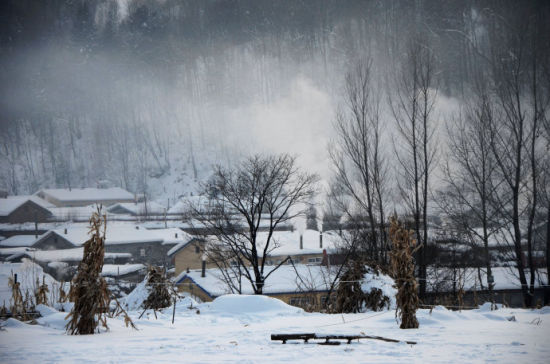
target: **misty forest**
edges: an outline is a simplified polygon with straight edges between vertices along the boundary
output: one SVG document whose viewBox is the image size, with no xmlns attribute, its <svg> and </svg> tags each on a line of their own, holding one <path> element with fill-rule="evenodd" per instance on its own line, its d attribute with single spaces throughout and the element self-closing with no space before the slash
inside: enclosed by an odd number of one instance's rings
<svg viewBox="0 0 550 364">
<path fill-rule="evenodd" d="M 430 362 L 546 362 L 549 356 L 550 250 L 550 0 L 2 0 L 0 8 L 0 362 L 76 361 L 263 362 L 302 361 L 401 362 L 403 357 Z M 288 340 L 307 345 L 308 340 L 328 346 L 284 345 Z M 84 341 L 70 335 L 88 335 Z"/>
</svg>

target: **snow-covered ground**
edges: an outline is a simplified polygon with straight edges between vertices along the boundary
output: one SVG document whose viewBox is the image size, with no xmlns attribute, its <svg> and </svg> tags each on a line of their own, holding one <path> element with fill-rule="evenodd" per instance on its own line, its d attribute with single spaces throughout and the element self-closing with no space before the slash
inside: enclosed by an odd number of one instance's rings
<svg viewBox="0 0 550 364">
<path fill-rule="evenodd" d="M 175 323 L 171 324 L 172 308 L 168 308 L 155 319 L 152 313 L 147 313 L 139 320 L 140 310 L 129 312 L 140 331 L 125 328 L 122 318 L 109 320 L 110 331 L 91 336 L 68 336 L 63 329 L 65 314 L 41 306 L 44 317 L 38 320 L 39 325 L 28 325 L 11 319 L 6 322 L 0 334 L 0 362 L 12 363 L 23 362 L 181 362 L 187 363 L 224 362 L 256 363 L 261 362 L 379 362 L 383 363 L 434 362 L 452 362 L 547 363 L 550 356 L 550 348 L 547 344 L 550 331 L 550 309 L 546 307 L 540 310 L 502 309 L 491 311 L 487 305 L 478 310 L 453 312 L 437 306 L 432 312 L 423 309 L 418 312 L 420 328 L 416 330 L 400 330 L 396 324 L 394 311 L 370 312 L 359 314 L 333 315 L 305 312 L 275 299 L 261 296 L 223 296 L 211 303 L 198 305 L 187 297 L 177 305 Z M 271 333 L 310 333 L 322 334 L 362 334 L 383 336 L 403 340 L 418 341 L 417 345 L 368 340 L 335 346 L 323 346 L 312 343 L 290 342 L 285 345 L 270 340 Z"/>
</svg>

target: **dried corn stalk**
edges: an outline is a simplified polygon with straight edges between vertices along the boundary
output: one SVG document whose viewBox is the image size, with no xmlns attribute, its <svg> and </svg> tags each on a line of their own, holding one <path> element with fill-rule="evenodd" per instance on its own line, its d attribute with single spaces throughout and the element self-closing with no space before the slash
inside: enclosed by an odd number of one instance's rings
<svg viewBox="0 0 550 364">
<path fill-rule="evenodd" d="M 110 302 L 110 297 L 106 282 L 101 275 L 104 262 L 106 215 L 101 215 L 101 208 L 100 206 L 90 219 L 90 232 L 91 238 L 84 243 L 84 256 L 78 267 L 78 272 L 76 276 L 73 280 L 73 284 L 69 293 L 69 299 L 75 303 L 67 318 L 71 318 L 66 327 L 67 332 L 72 335 L 94 334 L 100 322 L 104 328 L 108 328 L 106 320 Z"/>
<path fill-rule="evenodd" d="M 20 283 L 15 281 L 15 279 L 12 275 L 8 280 L 8 285 L 11 287 L 12 291 L 11 305 L 10 309 L 12 314 L 12 317 L 24 320 L 28 319 L 26 310 L 27 311 L 20 288 Z"/>
<path fill-rule="evenodd" d="M 47 284 L 45 284 L 45 276 L 43 276 L 43 281 L 41 286 L 38 277 L 36 283 L 38 288 L 35 294 L 36 305 L 41 304 L 47 305 L 48 304 L 47 299 L 47 294 L 49 293 L 49 289 Z"/>
<path fill-rule="evenodd" d="M 159 267 L 150 266 L 148 269 L 147 280 L 147 285 L 149 288 L 149 295 L 143 303 L 143 308 L 157 310 L 168 307 L 172 304 L 174 293 L 172 286 L 163 269 Z"/>
<path fill-rule="evenodd" d="M 419 305 L 418 293 L 416 280 L 414 276 L 414 264 L 413 255 L 415 251 L 416 242 L 412 237 L 412 232 L 401 227 L 394 216 L 390 223 L 390 237 L 392 241 L 392 249 L 390 257 L 392 272 L 397 290 L 396 301 L 397 305 L 396 314 L 401 320 L 400 329 L 418 328 L 419 324 L 416 315 L 416 311 Z"/>
<path fill-rule="evenodd" d="M 363 278 L 366 271 L 364 265 L 358 261 L 354 260 L 349 262 L 347 269 L 343 274 L 340 280 L 340 283 L 336 292 L 336 300 L 335 311 L 341 313 L 355 313 L 360 312 L 364 305 L 365 299 L 365 295 L 362 290 L 360 282 Z"/>
<path fill-rule="evenodd" d="M 65 282 L 61 282 L 59 290 L 59 302 L 62 303 L 66 302 L 68 300 L 68 296 L 64 289 L 63 289 Z"/>
</svg>

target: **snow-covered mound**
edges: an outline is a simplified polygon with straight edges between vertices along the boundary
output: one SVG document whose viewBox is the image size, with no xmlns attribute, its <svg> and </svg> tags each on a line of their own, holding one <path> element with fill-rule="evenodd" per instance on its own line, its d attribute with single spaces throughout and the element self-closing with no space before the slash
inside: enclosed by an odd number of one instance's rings
<svg viewBox="0 0 550 364">
<path fill-rule="evenodd" d="M 381 290 L 383 295 L 389 298 L 389 305 L 388 309 L 395 309 L 396 305 L 395 297 L 397 293 L 397 290 L 394 286 L 394 280 L 389 276 L 375 270 L 369 267 L 366 267 L 367 271 L 364 275 L 363 279 L 361 282 L 361 287 L 362 291 L 366 294 L 370 293 L 373 289 L 377 289 Z"/>
<path fill-rule="evenodd" d="M 60 312 L 50 307 L 42 305 L 38 305 L 37 308 L 41 315 L 41 317 L 36 320 L 38 324 L 43 326 L 48 327 L 55 329 L 64 331 L 66 326 L 68 322 L 68 317 L 69 312 Z"/>
<path fill-rule="evenodd" d="M 51 293 L 52 292 L 59 289 L 60 285 L 57 281 L 48 274 L 45 274 L 42 268 L 28 259 L 23 259 L 22 263 L 0 263 L 0 306 L 4 304 L 9 307 L 12 291 L 8 284 L 8 280 L 13 274 L 17 274 L 17 279 L 20 284 L 20 290 L 24 297 L 27 292 L 32 296 L 37 286 L 36 282 L 37 278 L 42 284 L 42 278 L 45 277 L 45 282 L 48 286 Z"/>
<path fill-rule="evenodd" d="M 133 291 L 128 294 L 127 296 L 120 300 L 121 305 L 123 305 L 126 309 L 130 311 L 137 310 L 141 308 L 143 303 L 147 298 L 149 294 L 149 290 L 146 285 L 147 277 L 135 287 Z"/>
<path fill-rule="evenodd" d="M 125 310 L 132 311 L 139 310 L 143 307 L 143 303 L 149 295 L 150 291 L 147 285 L 147 277 L 135 287 L 133 291 L 128 294 L 128 295 L 120 300 L 121 305 L 127 309 Z M 185 297 L 185 294 L 180 294 L 180 300 L 179 298 L 176 304 L 178 310 L 183 307 L 197 307 L 198 303 L 190 297 Z"/>
<path fill-rule="evenodd" d="M 238 295 L 232 294 L 218 297 L 210 304 L 210 309 L 214 311 L 235 314 L 274 315 L 294 314 L 303 312 L 302 309 L 289 305 L 278 299 L 261 295 Z"/>
</svg>

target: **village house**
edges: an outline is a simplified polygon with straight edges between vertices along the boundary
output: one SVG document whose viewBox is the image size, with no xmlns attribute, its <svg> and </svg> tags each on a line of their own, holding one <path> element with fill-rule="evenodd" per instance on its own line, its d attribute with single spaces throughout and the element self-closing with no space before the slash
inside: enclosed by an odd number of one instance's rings
<svg viewBox="0 0 550 364">
<path fill-rule="evenodd" d="M 58 207 L 67 207 L 86 206 L 96 204 L 100 204 L 106 206 L 110 206 L 117 203 L 131 203 L 135 201 L 135 196 L 131 193 L 121 188 L 116 187 L 112 188 L 83 188 L 61 189 L 43 189 L 37 192 L 35 195 L 45 200 Z"/>
<path fill-rule="evenodd" d="M 318 310 L 327 300 L 331 284 L 335 277 L 335 271 L 319 265 L 298 265 L 294 266 L 282 265 L 270 275 L 263 288 L 263 294 L 279 299 L 288 304 L 311 310 Z M 233 289 L 224 279 L 219 269 L 212 268 L 186 271 L 176 277 L 175 281 L 179 291 L 188 293 L 193 297 L 203 302 L 208 302 L 222 295 L 231 293 L 246 294 L 254 294 L 251 284 L 245 277 L 234 277 L 232 284 Z M 266 267 L 268 272 L 274 267 Z"/>
<path fill-rule="evenodd" d="M 107 209 L 107 211 L 113 214 L 119 214 L 135 216 L 160 216 L 164 215 L 166 211 L 165 207 L 155 202 L 151 201 L 149 202 L 120 203 L 114 204 Z"/>
<path fill-rule="evenodd" d="M 0 198 L 0 223 L 9 223 L 13 224 L 29 222 L 46 222 L 51 218 L 52 214 L 49 208 L 54 206 L 53 205 L 42 199 L 36 196 L 9 196 L 5 198 Z"/>
<path fill-rule="evenodd" d="M 170 263 L 167 253 L 173 246 L 189 239 L 190 235 L 179 229 L 174 228 L 168 229 L 155 229 L 149 230 L 137 225 L 123 225 L 107 224 L 105 247 L 106 253 L 123 253 L 132 255 L 129 262 L 155 265 L 169 267 Z M 39 237 L 31 247 L 41 250 L 56 250 L 69 249 L 82 246 L 89 238 L 88 228 L 78 226 L 52 230 Z"/>
<path fill-rule="evenodd" d="M 288 257 L 294 264 L 321 264 L 326 254 L 333 254 L 337 252 L 341 239 L 336 233 L 330 232 L 324 234 L 314 230 L 306 230 L 302 233 L 295 231 L 278 231 L 273 234 L 270 248 L 266 260 L 266 265 L 276 265 L 280 263 Z M 184 271 L 195 269 L 201 269 L 205 257 L 206 247 L 212 244 L 219 244 L 218 239 L 213 235 L 203 238 L 195 237 L 186 242 L 173 247 L 168 253 L 169 257 L 173 259 L 175 268 L 175 274 L 177 275 Z M 259 232 L 257 240 L 260 253 L 262 250 L 262 242 L 266 242 L 268 232 Z M 207 268 L 215 267 L 214 263 L 206 259 L 205 262 Z M 260 254 L 260 259 L 264 258 Z"/>
<path fill-rule="evenodd" d="M 215 267 L 213 263 L 207 259 L 205 254 L 206 238 L 188 235 L 188 239 L 172 247 L 167 253 L 167 254 L 175 268 L 175 276 L 185 271 L 188 271 L 192 269 L 201 269 L 204 263 L 206 268 Z"/>
<path fill-rule="evenodd" d="M 101 275 L 106 278 L 108 282 L 121 281 L 133 283 L 138 283 L 142 281 L 145 277 L 147 272 L 147 267 L 143 264 L 126 264 L 122 265 L 118 264 L 104 264 Z"/>
<path fill-rule="evenodd" d="M 31 247 L 36 241 L 39 237 L 40 236 L 30 235 L 15 235 L 0 241 L 0 248 L 4 248 L 25 247 Z"/>
</svg>

